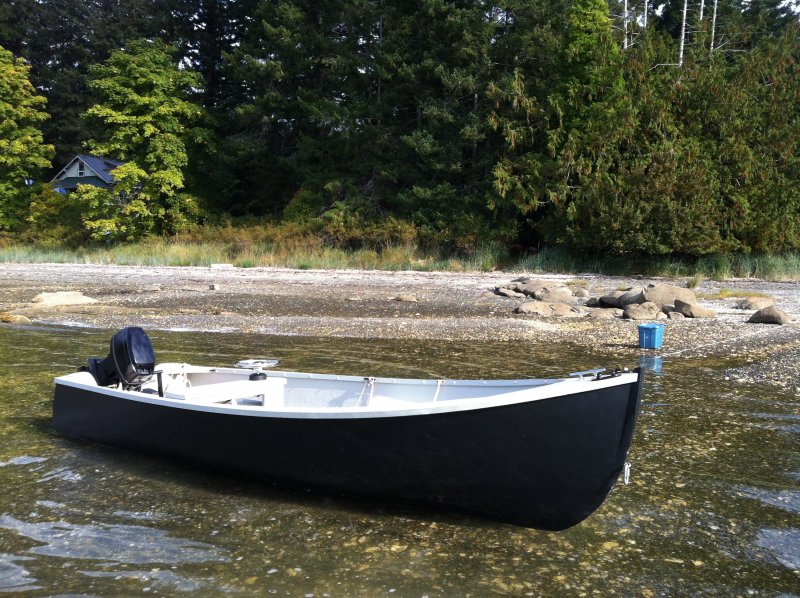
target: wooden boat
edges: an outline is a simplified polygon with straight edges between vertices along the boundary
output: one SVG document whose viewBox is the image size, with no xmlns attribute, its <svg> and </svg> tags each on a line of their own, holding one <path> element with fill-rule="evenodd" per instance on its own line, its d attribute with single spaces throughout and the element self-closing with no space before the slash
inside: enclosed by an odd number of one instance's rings
<svg viewBox="0 0 800 598">
<path fill-rule="evenodd" d="M 264 363 L 250 362 L 243 368 L 195 366 L 179 363 L 156 364 L 149 338 L 140 328 L 125 328 L 112 338 L 109 358 L 90 359 L 88 369 L 55 378 L 54 427 L 64 435 L 263 478 L 343 493 L 431 503 L 518 525 L 553 530 L 565 529 L 582 521 L 602 504 L 625 466 L 639 407 L 643 375 L 638 371 L 605 373 L 598 369 L 565 379 L 473 380 L 425 380 L 347 376 L 263 370 Z"/>
</svg>

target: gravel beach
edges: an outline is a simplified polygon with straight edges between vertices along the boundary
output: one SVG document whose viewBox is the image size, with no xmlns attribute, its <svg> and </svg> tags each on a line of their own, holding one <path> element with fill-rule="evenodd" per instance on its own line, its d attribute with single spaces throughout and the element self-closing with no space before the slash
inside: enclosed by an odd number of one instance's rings
<svg viewBox="0 0 800 598">
<path fill-rule="evenodd" d="M 513 314 L 513 309 L 523 301 L 495 295 L 493 289 L 521 275 L 516 272 L 467 273 L 297 270 L 270 268 L 236 268 L 223 264 L 207 267 L 151 267 L 75 264 L 0 264 L 0 313 L 26 317 L 34 323 L 115 329 L 130 325 L 163 330 L 194 330 L 262 334 L 375 338 L 430 339 L 510 343 L 509 347 L 529 343 L 568 343 L 600 349 L 615 357 L 634 358 L 647 352 L 638 348 L 637 322 L 619 319 L 561 318 Z M 739 279 L 723 281 L 703 281 L 694 290 L 703 305 L 717 310 L 717 318 L 667 321 L 661 357 L 691 358 L 714 364 L 727 376 L 747 382 L 768 383 L 800 391 L 798 360 L 800 349 L 800 284 Z M 685 280 L 626 278 L 589 275 L 534 275 L 538 278 L 579 284 L 594 298 L 617 289 L 654 283 L 685 285 Z M 782 326 L 746 323 L 752 312 L 734 308 L 739 297 L 751 294 L 772 296 L 776 305 L 793 317 L 793 323 Z M 49 306 L 31 302 L 39 293 L 76 290 L 98 301 L 92 304 Z M 725 299 L 713 299 L 723 289 L 736 294 Z"/>
</svg>

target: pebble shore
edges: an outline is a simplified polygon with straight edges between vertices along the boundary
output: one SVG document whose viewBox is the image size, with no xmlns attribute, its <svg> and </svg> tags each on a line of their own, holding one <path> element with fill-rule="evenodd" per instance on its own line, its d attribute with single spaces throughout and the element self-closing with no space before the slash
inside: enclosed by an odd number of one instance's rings
<svg viewBox="0 0 800 598">
<path fill-rule="evenodd" d="M 233 332 L 260 334 L 505 342 L 512 346 L 567 343 L 603 350 L 612 356 L 629 359 L 645 354 L 638 346 L 637 322 L 620 319 L 561 318 L 513 314 L 521 300 L 496 295 L 493 290 L 521 274 L 508 272 L 470 273 L 299 270 L 271 268 L 236 268 L 223 264 L 207 267 L 149 267 L 77 264 L 0 264 L 0 313 L 22 316 L 38 324 L 81 326 L 115 329 L 136 324 L 146 329 Z M 768 383 L 800 392 L 800 284 L 741 279 L 724 281 L 703 281 L 694 289 L 702 304 L 717 311 L 717 318 L 667 321 L 663 347 L 658 354 L 665 358 L 682 358 L 717 362 L 723 375 L 747 383 Z M 794 320 L 785 326 L 745 323 L 752 313 L 734 308 L 737 298 L 713 299 L 723 288 L 740 294 L 766 294 Z M 543 275 L 535 277 L 579 284 L 595 297 L 617 289 L 657 282 L 685 286 L 686 280 L 626 278 L 582 274 L 570 276 Z M 50 306 L 31 302 L 39 293 L 76 290 L 97 300 L 96 304 Z"/>
</svg>

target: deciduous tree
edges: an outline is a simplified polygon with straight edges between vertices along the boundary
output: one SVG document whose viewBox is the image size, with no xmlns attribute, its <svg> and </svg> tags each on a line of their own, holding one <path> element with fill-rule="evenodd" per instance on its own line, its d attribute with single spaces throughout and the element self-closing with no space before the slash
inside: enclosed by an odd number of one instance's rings
<svg viewBox="0 0 800 598">
<path fill-rule="evenodd" d="M 107 235 L 122 239 L 137 238 L 149 232 L 171 232 L 198 214 L 195 199 L 182 193 L 191 145 L 208 143 L 207 131 L 203 128 L 204 111 L 191 97 L 192 89 L 199 84 L 198 75 L 178 68 L 173 58 L 173 51 L 163 43 L 140 40 L 130 43 L 125 50 L 115 51 L 104 64 L 93 67 L 90 85 L 100 97 L 100 102 L 87 110 L 87 117 L 100 127 L 101 134 L 87 144 L 93 153 L 118 159 L 126 163 L 113 171 L 117 184 L 113 192 L 81 186 L 78 193 L 88 207 L 85 223 L 97 239 Z"/>
<path fill-rule="evenodd" d="M 50 166 L 53 148 L 43 142 L 41 125 L 49 117 L 45 111 L 46 100 L 37 94 L 29 79 L 29 67 L 21 58 L 17 58 L 0 46 L 0 229 L 12 229 L 18 226 L 24 217 L 25 203 L 28 193 L 28 188 L 42 171 Z"/>
</svg>

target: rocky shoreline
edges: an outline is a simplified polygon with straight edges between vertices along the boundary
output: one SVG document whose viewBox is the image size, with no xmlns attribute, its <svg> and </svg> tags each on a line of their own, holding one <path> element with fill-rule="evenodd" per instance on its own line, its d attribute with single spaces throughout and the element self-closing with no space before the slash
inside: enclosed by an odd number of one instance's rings
<svg viewBox="0 0 800 598">
<path fill-rule="evenodd" d="M 369 338 L 428 339 L 514 343 L 570 343 L 602 350 L 611 355 L 628 358 L 644 353 L 638 348 L 637 321 L 620 317 L 587 317 L 598 308 L 590 306 L 593 299 L 601 303 L 608 297 L 636 296 L 650 285 L 686 288 L 686 281 L 609 277 L 592 275 L 519 277 L 509 273 L 459 273 L 297 270 L 269 268 L 234 268 L 225 264 L 209 267 L 145 267 L 79 264 L 0 264 L 0 320 L 115 329 L 130 325 L 166 330 L 194 330 L 264 334 Z M 698 310 L 714 311 L 715 317 L 687 317 L 663 320 L 667 329 L 660 355 L 702 358 L 716 357 L 732 363 L 727 375 L 747 381 L 768 382 L 797 390 L 800 343 L 800 284 L 753 280 L 703 281 L 692 290 Z M 583 317 L 558 317 L 518 309 L 529 302 L 558 305 L 521 292 L 522 298 L 497 292 L 509 286 L 513 278 L 524 278 L 523 284 L 547 281 L 552 289 L 571 288 L 569 299 L 563 291 L 552 291 L 545 299 L 560 297 L 567 310 Z M 747 323 L 756 310 L 741 308 L 746 297 L 768 298 L 793 321 L 783 326 Z M 75 291 L 95 301 L 81 303 L 33 301 L 38 294 Z M 671 317 L 659 306 L 652 320 Z"/>
</svg>

